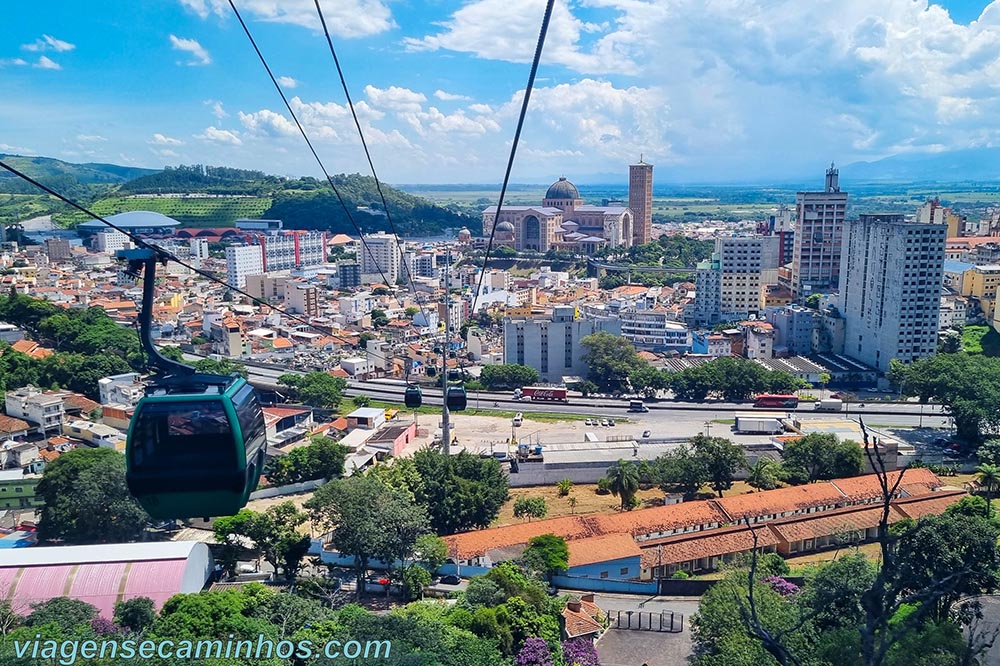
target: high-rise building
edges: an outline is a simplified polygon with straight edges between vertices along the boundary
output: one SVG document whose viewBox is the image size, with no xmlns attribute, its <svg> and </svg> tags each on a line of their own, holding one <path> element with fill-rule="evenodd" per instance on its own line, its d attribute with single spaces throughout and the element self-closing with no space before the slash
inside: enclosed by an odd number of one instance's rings
<svg viewBox="0 0 1000 666">
<path fill-rule="evenodd" d="M 653 165 L 645 163 L 641 156 L 639 163 L 629 166 L 629 207 L 634 214 L 632 245 L 647 243 L 652 239 L 652 199 L 653 177 Z"/>
<path fill-rule="evenodd" d="M 684 319 L 689 325 L 698 327 L 719 324 L 721 317 L 721 279 L 720 258 L 718 253 L 713 253 L 710 259 L 701 262 L 697 265 L 695 297 L 690 305 L 685 308 Z"/>
<path fill-rule="evenodd" d="M 47 238 L 45 241 L 45 247 L 48 258 L 52 261 L 57 261 L 71 258 L 72 254 L 68 240 L 64 238 Z"/>
<path fill-rule="evenodd" d="M 362 286 L 362 277 L 361 267 L 357 262 L 351 261 L 338 262 L 338 280 L 340 289 L 348 289 Z"/>
<path fill-rule="evenodd" d="M 540 373 L 542 381 L 561 383 L 564 376 L 586 376 L 588 369 L 583 359 L 584 350 L 580 342 L 586 336 L 602 331 L 618 336 L 622 335 L 622 321 L 615 318 L 575 319 L 576 308 L 569 306 L 561 306 L 554 308 L 551 318 L 541 319 L 504 319 L 504 363 L 515 363 L 535 368 Z"/>
<path fill-rule="evenodd" d="M 95 247 L 98 252 L 108 253 L 113 255 L 116 251 L 131 248 L 133 243 L 127 235 L 119 231 L 111 229 L 107 229 L 98 232 L 94 235 L 95 241 Z"/>
<path fill-rule="evenodd" d="M 226 247 L 227 271 L 227 283 L 232 287 L 242 289 L 246 286 L 246 276 L 251 275 L 260 275 L 264 273 L 263 248 L 259 245 L 244 245 L 240 246 L 230 246 Z"/>
<path fill-rule="evenodd" d="M 203 260 L 209 258 L 209 244 L 208 240 L 201 238 L 191 238 L 189 241 L 190 257 L 195 260 Z"/>
<path fill-rule="evenodd" d="M 780 238 L 776 236 L 740 237 L 720 238 L 716 240 L 716 253 L 719 257 L 720 283 L 720 312 L 722 320 L 735 320 L 747 318 L 751 314 L 756 314 L 759 309 L 761 284 L 776 284 L 780 249 Z"/>
<path fill-rule="evenodd" d="M 306 315 L 312 317 L 319 317 L 319 310 L 318 291 L 317 287 L 304 282 L 296 281 L 286 281 L 284 284 L 284 299 L 286 307 L 293 313 Z"/>
<path fill-rule="evenodd" d="M 362 256 L 361 273 L 370 277 L 364 279 L 373 282 L 389 281 L 389 286 L 394 286 L 401 275 L 401 259 L 400 242 L 396 236 L 380 232 L 376 234 L 365 235 L 361 252 Z"/>
<path fill-rule="evenodd" d="M 883 371 L 888 371 L 890 360 L 897 359 L 906 363 L 934 354 L 937 348 L 940 303 L 947 225 L 904 221 L 902 214 L 863 215 L 846 223 L 840 273 L 839 309 L 845 321 L 844 354 Z"/>
<path fill-rule="evenodd" d="M 849 194 L 840 191 L 838 170 L 832 165 L 826 172 L 825 186 L 823 192 L 798 192 L 796 202 L 797 220 L 794 238 L 790 287 L 794 298 L 803 299 L 813 293 L 829 292 L 837 287 L 841 268 L 841 247 L 844 221 Z"/>
<path fill-rule="evenodd" d="M 326 261 L 326 235 L 322 232 L 287 231 L 256 236 L 252 239 L 264 249 L 263 261 L 265 271 L 288 270 L 292 268 L 318 266 L 323 265 Z"/>
<path fill-rule="evenodd" d="M 283 298 L 285 293 L 285 283 L 291 279 L 286 274 L 270 273 L 256 275 L 247 275 L 245 279 L 245 284 L 244 291 L 256 298 L 265 301 L 274 301 Z"/>
</svg>

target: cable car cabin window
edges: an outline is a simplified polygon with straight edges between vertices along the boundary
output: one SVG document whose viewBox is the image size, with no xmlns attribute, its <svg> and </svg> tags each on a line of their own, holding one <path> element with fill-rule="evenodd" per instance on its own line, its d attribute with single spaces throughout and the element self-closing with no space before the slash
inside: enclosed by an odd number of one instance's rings
<svg viewBox="0 0 1000 666">
<path fill-rule="evenodd" d="M 243 464 L 237 460 L 233 433 L 222 401 L 148 403 L 142 407 L 135 428 L 131 453 L 133 466 L 137 472 L 156 475 L 187 471 L 191 473 L 229 471 Z"/>
<path fill-rule="evenodd" d="M 257 445 L 257 440 L 264 436 L 264 420 L 254 388 L 248 384 L 239 390 L 232 398 L 234 407 L 239 421 L 243 440 L 246 447 L 248 461 L 256 452 L 253 448 Z"/>
</svg>

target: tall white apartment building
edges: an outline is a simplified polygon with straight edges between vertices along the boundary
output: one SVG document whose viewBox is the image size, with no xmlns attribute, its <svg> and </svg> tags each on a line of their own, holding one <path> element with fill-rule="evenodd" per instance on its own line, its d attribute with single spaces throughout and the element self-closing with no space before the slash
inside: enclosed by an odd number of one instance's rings
<svg viewBox="0 0 1000 666">
<path fill-rule="evenodd" d="M 206 239 L 200 238 L 191 238 L 189 241 L 190 257 L 195 260 L 203 260 L 209 258 L 209 243 Z"/>
<path fill-rule="evenodd" d="M 697 265 L 695 298 L 685 309 L 684 318 L 689 325 L 698 327 L 719 324 L 721 317 L 721 279 L 720 258 L 718 253 L 713 253 L 711 258 L 701 262 Z"/>
<path fill-rule="evenodd" d="M 813 293 L 825 293 L 837 288 L 841 266 L 841 251 L 843 228 L 849 194 L 840 191 L 838 170 L 831 166 L 826 173 L 825 186 L 823 192 L 798 192 L 796 204 L 797 218 L 794 239 L 790 288 L 795 299 L 803 299 Z"/>
<path fill-rule="evenodd" d="M 382 276 L 384 273 L 384 280 L 388 281 L 390 286 L 394 285 L 401 275 L 401 259 L 400 244 L 396 236 L 380 232 L 376 234 L 365 235 L 361 251 L 362 256 L 361 273 L 370 277 L 365 279 L 377 282 L 383 282 Z"/>
<path fill-rule="evenodd" d="M 244 245 L 240 246 L 230 246 L 226 247 L 227 271 L 227 283 L 232 287 L 242 289 L 246 286 L 246 276 L 251 275 L 260 275 L 264 273 L 263 248 L 259 245 Z"/>
<path fill-rule="evenodd" d="M 564 376 L 586 376 L 589 370 L 583 359 L 584 349 L 580 342 L 586 336 L 602 331 L 618 336 L 622 335 L 622 321 L 616 318 L 594 319 L 575 319 L 575 307 L 562 306 L 554 308 L 551 319 L 506 319 L 504 323 L 504 363 L 515 363 L 535 368 L 540 373 L 542 381 L 561 383 Z"/>
<path fill-rule="evenodd" d="M 326 261 L 326 234 L 321 232 L 285 231 L 258 236 L 254 239 L 263 249 L 263 259 L 265 271 L 274 271 L 287 270 L 300 267 L 322 266 Z"/>
<path fill-rule="evenodd" d="M 934 354 L 937 348 L 941 289 L 947 229 L 947 224 L 906 222 L 901 214 L 862 215 L 845 225 L 843 254 L 841 260 L 839 306 L 845 322 L 844 354 L 883 371 L 888 371 L 890 360 L 897 359 L 906 363 Z"/>
<path fill-rule="evenodd" d="M 95 247 L 98 252 L 113 254 L 119 250 L 128 249 L 132 247 L 132 243 L 128 236 L 123 233 L 113 229 L 99 231 L 95 236 Z"/>
</svg>

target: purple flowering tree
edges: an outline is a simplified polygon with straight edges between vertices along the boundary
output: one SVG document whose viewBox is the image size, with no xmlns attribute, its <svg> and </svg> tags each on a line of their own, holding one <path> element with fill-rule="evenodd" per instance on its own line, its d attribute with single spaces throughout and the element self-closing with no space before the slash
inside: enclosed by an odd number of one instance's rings
<svg viewBox="0 0 1000 666">
<path fill-rule="evenodd" d="M 550 648 L 546 641 L 540 638 L 531 637 L 526 639 L 522 648 L 518 653 L 514 662 L 515 666 L 553 666 L 554 663 Z"/>
<path fill-rule="evenodd" d="M 562 643 L 565 666 L 601 666 L 596 649 L 591 641 L 583 638 L 575 638 Z"/>
<path fill-rule="evenodd" d="M 100 636 L 113 634 L 117 632 L 118 628 L 114 623 L 114 622 L 100 615 L 93 617 L 90 623 L 94 633 Z"/>
<path fill-rule="evenodd" d="M 801 590 L 798 586 L 781 577 L 775 576 L 770 576 L 763 579 L 773 590 L 782 596 L 786 597 L 797 593 Z"/>
</svg>

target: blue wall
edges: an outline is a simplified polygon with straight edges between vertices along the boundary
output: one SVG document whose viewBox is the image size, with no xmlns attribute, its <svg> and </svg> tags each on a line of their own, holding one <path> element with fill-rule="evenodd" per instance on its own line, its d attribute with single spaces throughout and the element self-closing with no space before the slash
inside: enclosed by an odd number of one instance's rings
<svg viewBox="0 0 1000 666">
<path fill-rule="evenodd" d="M 640 557 L 636 555 L 630 557 L 573 567 L 566 572 L 566 576 L 602 579 L 601 574 L 606 573 L 605 579 L 627 580 L 640 577 Z M 627 569 L 623 574 L 622 569 Z"/>
<path fill-rule="evenodd" d="M 656 582 L 639 582 L 609 579 L 589 578 L 570 576 L 554 576 L 552 581 L 555 586 L 563 589 L 602 592 L 612 592 L 652 596 L 658 594 L 658 587 Z"/>
</svg>

